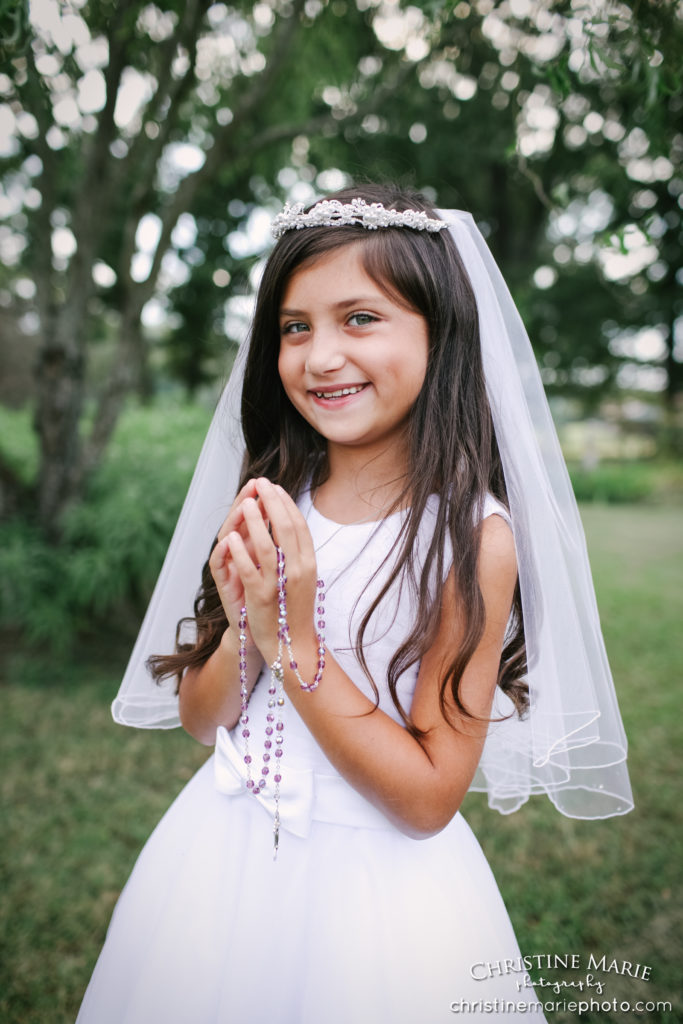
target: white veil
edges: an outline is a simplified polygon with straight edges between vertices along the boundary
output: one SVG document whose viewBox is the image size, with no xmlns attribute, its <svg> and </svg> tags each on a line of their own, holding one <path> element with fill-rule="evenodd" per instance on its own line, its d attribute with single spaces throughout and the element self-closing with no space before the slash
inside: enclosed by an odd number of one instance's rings
<svg viewBox="0 0 683 1024">
<path fill-rule="evenodd" d="M 492 714 L 505 720 L 492 723 L 471 789 L 487 792 L 490 805 L 505 814 L 516 810 L 533 793 L 546 793 L 563 815 L 580 818 L 600 818 L 627 813 L 633 806 L 626 764 L 627 747 L 603 640 L 580 518 L 530 342 L 513 301 L 489 249 L 469 213 L 445 210 L 438 213 L 447 223 L 474 288 L 478 308 L 484 371 L 509 499 L 519 566 L 530 689 L 530 709 L 523 721 L 511 714 L 511 702 L 499 691 Z M 177 620 L 190 615 L 202 566 L 236 493 L 244 447 L 239 417 L 241 389 L 246 350 L 241 349 L 209 431 L 152 599 L 112 710 L 117 723 L 146 728 L 169 728 L 180 725 L 174 679 L 157 685 L 144 667 L 148 656 L 173 651 Z"/>
</svg>

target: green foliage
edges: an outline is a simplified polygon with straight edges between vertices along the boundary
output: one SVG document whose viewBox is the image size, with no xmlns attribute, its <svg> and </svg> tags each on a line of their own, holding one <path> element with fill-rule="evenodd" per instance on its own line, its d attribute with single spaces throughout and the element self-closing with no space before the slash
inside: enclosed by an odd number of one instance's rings
<svg viewBox="0 0 683 1024">
<path fill-rule="evenodd" d="M 58 547 L 49 544 L 37 525 L 16 518 L 0 526 L 0 624 L 6 628 L 21 629 L 32 643 L 45 644 L 54 649 L 69 648 L 79 634 L 103 627 L 112 621 L 135 623 L 147 600 L 159 570 L 210 418 L 209 410 L 196 405 L 177 406 L 168 401 L 151 408 L 130 408 L 122 419 L 107 458 L 92 479 L 86 501 L 72 508 L 65 518 L 63 539 Z M 28 449 L 30 437 L 24 416 L 3 411 L 3 420 L 14 420 L 13 451 Z"/>
<path fill-rule="evenodd" d="M 35 479 L 38 462 L 38 454 L 35 434 L 31 428 L 31 418 L 29 409 L 12 410 L 0 404 L 0 437 L 2 441 L 2 455 L 6 462 L 21 478 L 27 486 Z"/>
<path fill-rule="evenodd" d="M 609 465 L 589 470 L 576 469 L 571 474 L 574 490 L 579 500 L 612 503 L 640 502 L 650 496 L 653 482 L 645 469 L 639 465 Z"/>
<path fill-rule="evenodd" d="M 612 504 L 637 503 L 645 501 L 680 500 L 683 495 L 683 469 L 680 465 L 655 462 L 615 462 L 602 462 L 596 468 L 586 469 L 576 465 L 569 467 L 572 484 L 578 500 L 586 502 L 602 502 Z"/>
</svg>

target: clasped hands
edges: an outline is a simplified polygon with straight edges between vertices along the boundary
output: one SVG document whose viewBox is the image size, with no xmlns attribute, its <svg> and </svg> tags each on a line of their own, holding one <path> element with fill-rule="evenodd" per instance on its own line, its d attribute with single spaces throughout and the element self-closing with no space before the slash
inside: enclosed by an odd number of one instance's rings
<svg viewBox="0 0 683 1024">
<path fill-rule="evenodd" d="M 264 478 L 250 479 L 238 494 L 222 527 L 209 561 L 209 566 L 230 627 L 236 631 L 241 607 L 247 607 L 247 649 L 257 648 L 268 665 L 272 664 L 278 653 L 277 546 L 283 550 L 285 557 L 287 612 L 290 635 L 295 649 L 303 655 L 307 651 L 315 652 L 316 642 L 313 618 L 317 576 L 314 546 L 307 523 L 294 502 L 284 489 Z"/>
</svg>

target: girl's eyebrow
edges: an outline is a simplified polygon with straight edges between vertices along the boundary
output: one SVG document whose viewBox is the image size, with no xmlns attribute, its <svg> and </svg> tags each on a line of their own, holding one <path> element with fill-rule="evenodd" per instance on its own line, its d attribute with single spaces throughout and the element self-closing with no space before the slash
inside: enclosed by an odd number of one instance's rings
<svg viewBox="0 0 683 1024">
<path fill-rule="evenodd" d="M 361 296 L 342 300 L 331 304 L 331 308 L 338 309 L 359 305 L 364 305 L 375 304 L 379 301 L 379 296 Z M 282 308 L 280 311 L 280 316 L 299 316 L 304 315 L 305 311 L 301 310 L 288 309 Z"/>
</svg>

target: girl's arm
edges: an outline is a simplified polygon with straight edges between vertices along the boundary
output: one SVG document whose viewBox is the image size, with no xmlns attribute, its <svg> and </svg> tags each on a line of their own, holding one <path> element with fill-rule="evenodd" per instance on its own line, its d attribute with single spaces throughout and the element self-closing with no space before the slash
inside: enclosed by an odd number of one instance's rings
<svg viewBox="0 0 683 1024">
<path fill-rule="evenodd" d="M 444 588 L 438 638 L 423 658 L 411 710 L 415 724 L 428 733 L 422 745 L 359 690 L 328 652 L 321 686 L 313 693 L 304 693 L 285 659 L 285 685 L 289 698 L 330 761 L 351 784 L 386 815 L 403 832 L 416 838 L 431 836 L 446 826 L 458 809 L 468 789 L 480 757 L 488 725 L 463 716 L 449 699 L 446 704 L 455 728 L 444 720 L 439 705 L 440 681 L 462 642 L 462 628 L 452 575 Z M 502 517 L 490 516 L 483 523 L 478 573 L 486 614 L 485 632 L 464 674 L 460 688 L 461 700 L 475 716 L 486 719 L 490 714 L 503 642 L 517 575 L 514 544 L 511 532 Z M 259 479 L 257 489 L 267 513 L 274 536 L 286 555 L 288 617 L 293 650 L 303 679 L 312 680 L 317 666 L 317 643 L 313 627 L 313 603 L 315 592 L 315 557 L 308 527 L 290 497 L 279 488 Z M 237 532 L 228 536 L 232 558 L 244 584 L 253 638 L 269 664 L 277 655 L 274 546 L 254 502 L 245 502 L 245 521 L 261 568 L 259 572 Z"/>
<path fill-rule="evenodd" d="M 243 585 L 229 557 L 227 534 L 236 530 L 252 552 L 241 506 L 246 498 L 257 498 L 254 481 L 249 481 L 237 496 L 220 531 L 209 561 L 209 566 L 229 624 L 222 637 L 219 646 L 201 668 L 188 670 L 181 681 L 179 692 L 179 710 L 181 722 L 186 731 L 201 743 L 208 745 L 214 744 L 218 726 L 233 727 L 239 718 L 241 707 L 239 663 L 239 624 L 240 611 L 245 599 Z M 247 628 L 247 676 L 249 692 L 253 688 L 263 665 L 263 659 Z"/>
<path fill-rule="evenodd" d="M 224 724 L 229 730 L 237 723 L 241 709 L 238 629 L 231 626 L 223 634 L 219 646 L 200 669 L 190 669 L 184 674 L 179 691 L 179 713 L 182 726 L 195 739 L 208 746 L 215 744 L 217 727 Z M 263 659 L 257 648 L 253 647 L 247 651 L 247 675 L 249 692 L 253 689 L 263 664 Z"/>
</svg>

